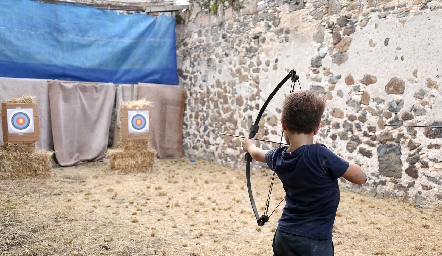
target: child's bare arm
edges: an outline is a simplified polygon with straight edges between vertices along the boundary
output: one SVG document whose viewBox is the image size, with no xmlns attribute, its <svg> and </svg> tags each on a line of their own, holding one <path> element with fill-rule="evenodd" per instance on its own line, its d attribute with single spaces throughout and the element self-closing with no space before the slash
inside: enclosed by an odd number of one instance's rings
<svg viewBox="0 0 442 256">
<path fill-rule="evenodd" d="M 347 170 L 343 175 L 342 177 L 351 182 L 357 184 L 363 184 L 366 182 L 367 178 L 366 174 L 363 171 L 361 167 L 355 164 L 350 162 Z"/>
<path fill-rule="evenodd" d="M 257 147 L 255 141 L 249 139 L 245 139 L 242 144 L 244 151 L 250 154 L 254 160 L 266 163 L 265 155 L 267 152 L 268 151 Z"/>
</svg>

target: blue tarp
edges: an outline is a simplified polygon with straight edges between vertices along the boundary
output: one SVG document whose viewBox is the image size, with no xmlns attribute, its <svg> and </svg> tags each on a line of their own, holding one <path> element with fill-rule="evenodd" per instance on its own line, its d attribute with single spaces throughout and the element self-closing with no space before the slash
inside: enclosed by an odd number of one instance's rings
<svg viewBox="0 0 442 256">
<path fill-rule="evenodd" d="M 178 84 L 175 32 L 175 19 L 162 15 L 158 18 L 143 14 L 126 14 L 91 7 L 71 4 L 54 4 L 42 3 L 32 0 L 0 0 L 0 77 L 54 79 L 76 81 L 105 82 L 130 84 L 139 82 L 163 84 Z"/>
</svg>

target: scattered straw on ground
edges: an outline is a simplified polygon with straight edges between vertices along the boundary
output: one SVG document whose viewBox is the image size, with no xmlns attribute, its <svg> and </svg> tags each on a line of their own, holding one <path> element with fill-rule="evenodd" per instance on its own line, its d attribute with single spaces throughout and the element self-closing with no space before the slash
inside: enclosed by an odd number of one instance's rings
<svg viewBox="0 0 442 256">
<path fill-rule="evenodd" d="M 175 256 L 204 255 L 222 255 L 257 256 L 272 255 L 271 243 L 280 210 L 279 208 L 264 227 L 257 227 L 249 202 L 244 171 L 227 168 L 201 160 L 192 163 L 187 159 L 158 160 L 155 164 L 153 171 L 124 174 L 113 173 L 105 164 L 52 169 L 53 175 L 51 179 L 0 180 L 0 250 L 5 255 L 171 255 Z M 334 230 L 335 256 L 358 255 L 439 255 L 442 250 L 442 209 L 423 209 L 394 200 L 378 199 L 343 191 Z M 252 171 L 252 185 L 259 212 L 263 211 L 270 178 L 267 173 Z M 274 207 L 283 194 L 280 183 L 276 181 L 270 209 Z"/>
</svg>

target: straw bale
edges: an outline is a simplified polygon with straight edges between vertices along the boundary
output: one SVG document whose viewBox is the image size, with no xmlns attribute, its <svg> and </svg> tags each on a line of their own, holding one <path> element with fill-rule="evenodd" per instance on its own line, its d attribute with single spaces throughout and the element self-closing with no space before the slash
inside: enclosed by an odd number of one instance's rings
<svg viewBox="0 0 442 256">
<path fill-rule="evenodd" d="M 8 147 L 7 151 L 5 148 L 0 150 L 0 176 L 3 178 L 13 178 L 36 177 L 51 177 L 52 159 L 53 152 L 51 151 L 41 150 L 32 152 L 28 152 L 16 150 L 19 147 Z"/>
<path fill-rule="evenodd" d="M 111 169 L 124 173 L 135 172 L 151 171 L 155 161 L 156 150 L 149 148 L 149 140 L 121 140 L 120 148 L 116 149 L 107 149 L 106 158 Z M 144 99 L 134 101 L 126 101 L 120 103 L 120 114 L 122 114 L 123 110 L 130 109 L 144 109 L 152 107 L 152 103 Z M 120 138 L 122 137 L 120 129 Z"/>
<path fill-rule="evenodd" d="M 130 140 L 122 140 L 121 143 L 120 147 L 124 150 L 131 150 L 135 151 L 136 150 L 145 150 L 149 149 L 149 141 L 147 140 L 140 141 Z"/>
<path fill-rule="evenodd" d="M 120 111 L 124 109 L 130 109 L 143 108 L 152 107 L 152 102 L 150 102 L 145 99 L 139 99 L 141 100 L 133 101 L 124 101 L 120 102 Z"/>
<path fill-rule="evenodd" d="M 120 103 L 120 116 L 124 115 L 123 114 L 123 110 L 130 109 L 149 109 L 152 107 L 152 103 L 148 101 L 145 99 L 139 99 L 141 100 L 133 101 L 124 101 Z M 138 149 L 139 150 L 147 149 L 149 144 L 148 143 L 148 138 L 143 138 L 143 140 L 142 141 L 130 140 L 124 139 L 121 133 L 121 129 L 119 130 L 121 141 L 121 146 L 123 149 L 132 150 Z M 121 122 L 121 120 L 118 121 Z"/>
<path fill-rule="evenodd" d="M 19 98 L 15 98 L 11 99 L 2 100 L 2 103 L 35 103 L 35 97 L 33 96 L 25 95 Z"/>
<path fill-rule="evenodd" d="M 11 153 L 16 152 L 14 153 L 25 154 L 31 154 L 35 152 L 35 147 L 36 143 L 34 142 L 32 143 L 20 144 L 8 143 L 4 143 L 4 144 L 0 146 L 0 149 Z"/>
<path fill-rule="evenodd" d="M 142 172 L 151 171 L 155 162 L 156 151 L 151 149 L 139 150 L 134 150 L 112 149 L 108 149 L 106 154 L 106 158 L 111 169 L 124 173 L 135 172 Z"/>
<path fill-rule="evenodd" d="M 5 143 L 0 146 L 0 177 L 5 178 L 43 177 L 48 177 L 51 175 L 52 161 L 51 159 L 53 152 L 44 150 L 36 151 L 35 148 L 35 142 L 30 143 L 17 144 L 13 143 Z M 35 103 L 35 96 L 24 95 L 24 97 L 2 100 L 2 103 Z"/>
</svg>

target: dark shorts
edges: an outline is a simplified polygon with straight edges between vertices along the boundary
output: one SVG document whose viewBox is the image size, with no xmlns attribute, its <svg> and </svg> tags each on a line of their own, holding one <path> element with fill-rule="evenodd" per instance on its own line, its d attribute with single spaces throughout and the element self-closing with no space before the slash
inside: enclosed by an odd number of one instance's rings
<svg viewBox="0 0 442 256">
<path fill-rule="evenodd" d="M 281 231 L 277 228 L 273 241 L 273 248 L 274 256 L 334 256 L 334 249 L 332 239 L 324 240 L 317 240 L 291 234 Z"/>
</svg>

